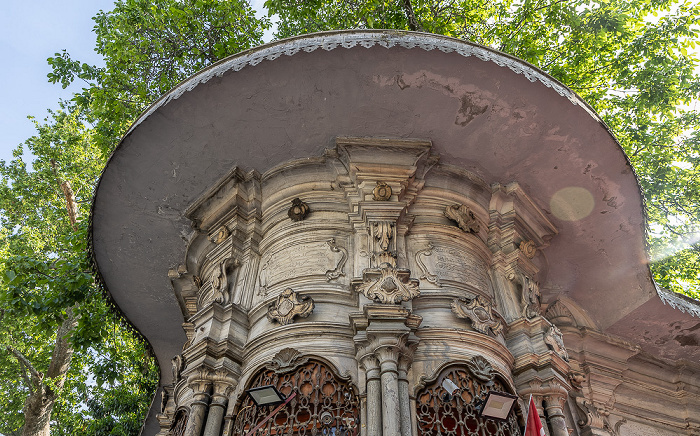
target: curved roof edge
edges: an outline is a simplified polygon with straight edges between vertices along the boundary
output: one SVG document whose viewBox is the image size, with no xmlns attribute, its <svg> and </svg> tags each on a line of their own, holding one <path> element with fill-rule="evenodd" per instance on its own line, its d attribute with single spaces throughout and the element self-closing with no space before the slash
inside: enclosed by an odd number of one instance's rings
<svg viewBox="0 0 700 436">
<path fill-rule="evenodd" d="M 255 66 L 265 60 L 273 60 L 283 55 L 291 56 L 301 51 L 310 52 L 320 49 L 328 51 L 338 48 L 352 48 L 358 46 L 369 48 L 378 45 L 385 48 L 399 46 L 408 49 L 420 48 L 426 51 L 439 50 L 445 53 L 453 52 L 465 57 L 475 56 L 481 60 L 495 63 L 525 77 L 532 82 L 539 82 L 566 98 L 573 104 L 581 107 L 595 120 L 605 125 L 594 109 L 570 89 L 548 74 L 523 60 L 496 50 L 468 41 L 436 34 L 420 32 L 393 30 L 343 30 L 306 34 L 276 41 L 241 52 L 224 59 L 202 70 L 179 84 L 155 102 L 137 118 L 124 136 L 130 133 L 156 110 L 215 77 L 220 77 L 228 71 L 239 71 L 247 66 Z"/>
</svg>

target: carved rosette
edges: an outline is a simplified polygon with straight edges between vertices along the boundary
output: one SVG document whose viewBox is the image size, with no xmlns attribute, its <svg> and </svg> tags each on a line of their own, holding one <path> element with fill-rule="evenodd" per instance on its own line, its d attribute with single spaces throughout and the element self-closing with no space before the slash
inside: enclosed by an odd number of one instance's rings
<svg viewBox="0 0 700 436">
<path fill-rule="evenodd" d="M 398 269 L 386 264 L 379 268 L 371 268 L 363 270 L 363 279 L 361 283 L 355 284 L 355 290 L 363 294 L 368 298 L 383 303 L 398 303 L 411 300 L 420 294 L 418 280 L 410 278 L 410 271 L 406 269 Z"/>
<path fill-rule="evenodd" d="M 555 325 L 551 325 L 544 335 L 544 342 L 556 353 L 560 356 L 563 360 L 568 361 L 569 357 L 563 342 L 563 337 L 561 332 Z"/>
<path fill-rule="evenodd" d="M 288 215 L 291 220 L 296 222 L 305 219 L 309 212 L 309 205 L 298 198 L 294 198 L 292 201 L 292 205 L 288 211 Z"/>
<path fill-rule="evenodd" d="M 483 383 L 489 384 L 493 381 L 494 375 L 494 371 L 492 365 L 484 357 L 480 356 L 475 356 L 465 364 L 470 372 L 475 378 Z"/>
<path fill-rule="evenodd" d="M 467 233 L 478 233 L 480 230 L 480 225 L 474 213 L 470 210 L 468 206 L 459 204 L 454 204 L 456 205 L 447 206 L 444 212 L 445 216 L 456 223 L 460 229 Z"/>
<path fill-rule="evenodd" d="M 457 317 L 470 320 L 473 328 L 480 333 L 488 334 L 489 328 L 494 335 L 502 334 L 503 326 L 499 320 L 494 315 L 494 311 L 491 303 L 486 299 L 478 295 L 471 300 L 464 298 L 456 299 L 452 302 L 451 307 L 453 312 Z"/>
<path fill-rule="evenodd" d="M 373 190 L 373 199 L 376 201 L 388 201 L 392 194 L 392 189 L 387 183 L 378 181 L 376 186 Z"/>
<path fill-rule="evenodd" d="M 519 245 L 519 249 L 526 257 L 530 259 L 534 258 L 534 257 L 536 253 L 536 246 L 534 242 L 535 241 L 529 240 L 527 241 L 522 241 Z"/>
<path fill-rule="evenodd" d="M 305 318 L 311 314 L 315 306 L 313 300 L 307 296 L 302 296 L 291 289 L 287 288 L 278 296 L 277 301 L 269 306 L 267 316 L 271 322 L 278 322 L 282 325 L 286 325 L 292 323 L 295 317 Z"/>
</svg>

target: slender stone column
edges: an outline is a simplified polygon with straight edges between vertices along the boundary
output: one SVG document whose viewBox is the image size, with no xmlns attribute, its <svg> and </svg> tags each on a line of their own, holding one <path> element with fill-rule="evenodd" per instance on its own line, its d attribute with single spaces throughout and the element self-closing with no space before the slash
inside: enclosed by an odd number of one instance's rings
<svg viewBox="0 0 700 436">
<path fill-rule="evenodd" d="M 379 366 L 375 357 L 367 354 L 361 361 L 365 369 L 367 382 L 366 383 L 366 436 L 382 436 L 382 401 L 381 394 L 380 371 Z"/>
<path fill-rule="evenodd" d="M 403 356 L 399 358 L 398 371 L 398 387 L 400 411 L 401 436 L 412 436 L 411 402 L 410 399 L 408 375 L 408 369 L 410 362 L 408 358 Z"/>
<path fill-rule="evenodd" d="M 227 393 L 230 388 L 229 385 L 221 383 L 214 383 L 214 391 L 208 414 L 204 431 L 204 436 L 220 436 L 221 427 L 227 403 Z"/>
<path fill-rule="evenodd" d="M 401 420 L 399 396 L 398 375 L 398 347 L 390 345 L 381 345 L 375 352 L 379 359 L 381 372 L 382 400 L 382 427 L 384 436 L 392 435 L 401 435 Z"/>
<path fill-rule="evenodd" d="M 546 397 L 545 398 L 545 405 L 550 424 L 551 432 L 551 436 L 569 436 L 568 430 L 566 425 L 565 418 L 562 407 L 566 397 L 551 395 Z"/>
<path fill-rule="evenodd" d="M 185 430 L 184 436 L 201 436 L 210 397 L 209 391 L 211 386 L 207 381 L 200 380 L 192 384 L 192 387 L 194 391 L 194 400 L 190 407 L 190 413 Z"/>
</svg>

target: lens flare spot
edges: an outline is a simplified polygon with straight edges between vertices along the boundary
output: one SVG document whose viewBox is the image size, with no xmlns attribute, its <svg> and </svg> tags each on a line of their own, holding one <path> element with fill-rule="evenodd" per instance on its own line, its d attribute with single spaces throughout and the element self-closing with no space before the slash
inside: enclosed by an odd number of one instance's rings
<svg viewBox="0 0 700 436">
<path fill-rule="evenodd" d="M 595 203 L 594 197 L 587 189 L 579 187 L 566 187 L 556 192 L 552 197 L 550 201 L 550 208 L 552 213 L 558 218 L 565 221 L 578 221 L 588 216 L 593 210 Z"/>
</svg>

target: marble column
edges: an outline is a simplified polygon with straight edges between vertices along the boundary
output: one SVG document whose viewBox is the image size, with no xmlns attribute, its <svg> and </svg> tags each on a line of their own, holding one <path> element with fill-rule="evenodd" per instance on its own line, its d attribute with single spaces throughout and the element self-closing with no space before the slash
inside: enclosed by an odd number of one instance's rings
<svg viewBox="0 0 700 436">
<path fill-rule="evenodd" d="M 366 436 L 382 436 L 382 401 L 380 375 L 380 370 L 378 362 L 374 356 L 368 355 L 362 359 L 362 364 L 365 368 L 366 378 Z"/>
<path fill-rule="evenodd" d="M 570 436 L 566 425 L 565 417 L 562 408 L 566 398 L 558 395 L 551 395 L 546 397 L 545 398 L 545 405 L 550 424 L 551 432 L 551 436 Z"/>
<path fill-rule="evenodd" d="M 412 436 L 411 402 L 410 397 L 408 375 L 408 368 L 410 364 L 410 360 L 402 355 L 399 359 L 398 370 L 398 387 L 400 411 L 401 436 Z"/>
<path fill-rule="evenodd" d="M 190 408 L 190 412 L 186 427 L 184 432 L 184 436 L 202 436 L 202 428 L 203 428 L 210 397 L 210 390 L 211 384 L 207 381 L 197 381 L 191 385 L 194 391 L 194 400 L 191 404 Z"/>
<path fill-rule="evenodd" d="M 399 396 L 398 369 L 398 348 L 394 345 L 381 345 L 375 351 L 380 363 L 380 372 L 382 400 L 382 421 L 383 435 L 401 435 L 401 420 Z"/>
<path fill-rule="evenodd" d="M 208 413 L 204 432 L 204 436 L 220 436 L 221 428 L 228 400 L 227 395 L 230 385 L 222 383 L 214 383 L 214 391 Z"/>
</svg>

